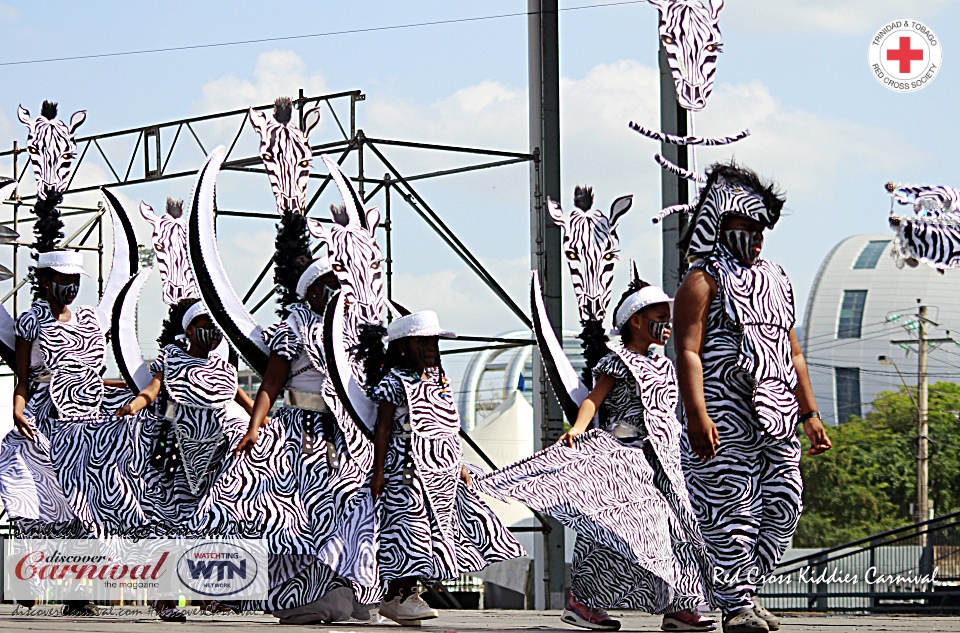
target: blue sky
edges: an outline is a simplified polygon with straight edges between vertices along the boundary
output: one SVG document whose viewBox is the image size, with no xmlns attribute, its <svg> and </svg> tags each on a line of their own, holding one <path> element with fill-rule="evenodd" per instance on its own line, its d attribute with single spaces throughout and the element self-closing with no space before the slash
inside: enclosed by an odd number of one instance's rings
<svg viewBox="0 0 960 633">
<path fill-rule="evenodd" d="M 766 255 L 782 263 L 795 282 L 800 311 L 818 266 L 833 244 L 854 233 L 887 232 L 885 181 L 958 185 L 956 154 L 960 133 L 954 112 L 960 91 L 960 2 L 945 0 L 912 1 L 908 12 L 895 0 L 729 0 L 720 17 L 725 42 L 714 95 L 696 119 L 698 133 L 722 136 L 748 126 L 754 136 L 732 147 L 698 154 L 699 164 L 733 155 L 784 186 L 789 211 L 767 242 Z M 361 89 L 368 98 L 359 108 L 360 124 L 370 136 L 526 150 L 526 18 L 510 18 L 199 50 L 41 64 L 0 66 L 0 148 L 26 136 L 15 115 L 20 102 L 36 114 L 43 99 L 59 100 L 63 117 L 82 107 L 89 113 L 81 135 L 263 103 L 283 94 Z M 562 12 L 561 27 L 563 205 L 570 206 L 574 184 L 592 184 L 602 208 L 621 195 L 633 192 L 636 202 L 621 227 L 622 261 L 637 258 L 645 277 L 659 279 L 660 237 L 648 220 L 659 208 L 659 169 L 651 159 L 658 146 L 627 129 L 629 119 L 657 127 L 656 9 L 641 3 Z M 245 2 L 43 3 L 4 1 L 0 6 L 0 62 L 357 29 L 526 11 L 523 0 L 472 2 L 323 2 L 275 4 Z M 527 173 L 521 166 L 421 185 L 423 195 L 524 306 L 529 236 Z M 407 209 L 395 205 L 397 298 L 415 309 L 434 308 L 450 326 L 470 333 L 490 335 L 521 327 Z M 875 82 L 866 60 L 873 31 L 892 18 L 922 19 L 937 33 L 945 51 L 942 71 L 930 87 L 909 95 L 895 94 Z M 270 222 L 222 222 L 220 244 L 237 286 L 243 287 L 269 256 Z M 266 178 L 226 178 L 220 187 L 221 206 L 269 211 L 274 207 Z M 190 181 L 121 190 L 132 213 L 142 197 L 158 209 L 166 195 L 188 196 Z M 397 152 L 390 155 L 404 171 L 448 165 L 444 156 Z M 160 321 L 142 310 L 141 336 L 147 353 Z M 565 323 L 576 325 L 572 301 L 566 301 Z M 333 123 L 327 118 L 318 133 L 330 135 Z M 625 264 L 618 276 L 616 295 L 625 282 Z M 200 163 L 202 156 L 183 156 L 183 164 Z M 560 2 L 565 9 L 595 2 Z M 258 315 L 265 324 L 273 317 L 266 308 Z M 138 219 L 138 232 L 146 237 L 146 224 Z M 148 287 L 145 305 L 158 293 Z"/>
</svg>

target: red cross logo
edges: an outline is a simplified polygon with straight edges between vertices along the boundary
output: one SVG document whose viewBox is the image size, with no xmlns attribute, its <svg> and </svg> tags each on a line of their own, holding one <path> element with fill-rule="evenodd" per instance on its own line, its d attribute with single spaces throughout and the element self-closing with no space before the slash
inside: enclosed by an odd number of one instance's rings
<svg viewBox="0 0 960 633">
<path fill-rule="evenodd" d="M 895 49 L 891 48 L 886 51 L 887 61 L 899 61 L 899 73 L 908 75 L 911 71 L 911 61 L 921 61 L 925 58 L 923 49 L 911 49 L 911 36 L 901 36 L 899 39 L 899 48 Z"/>
</svg>

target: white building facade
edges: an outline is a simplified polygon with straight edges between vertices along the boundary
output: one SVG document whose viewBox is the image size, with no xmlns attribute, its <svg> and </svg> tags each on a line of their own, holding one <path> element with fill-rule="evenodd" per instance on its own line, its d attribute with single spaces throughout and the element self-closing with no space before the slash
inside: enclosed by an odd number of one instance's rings
<svg viewBox="0 0 960 633">
<path fill-rule="evenodd" d="M 902 384 L 897 369 L 911 388 L 917 385 L 917 344 L 890 342 L 918 340 L 919 321 L 916 316 L 920 304 L 928 306 L 928 318 L 937 324 L 929 327 L 928 338 L 960 340 L 960 272 L 941 274 L 926 266 L 898 268 L 891 256 L 892 238 L 890 234 L 853 236 L 837 244 L 826 257 L 815 278 L 807 303 L 801 341 L 819 408 L 829 424 L 844 423 L 852 415 L 865 416 L 878 392 L 898 389 Z M 931 346 L 928 369 L 929 382 L 960 382 L 960 346 L 952 342 L 941 342 Z M 877 359 L 883 355 L 894 363 L 882 363 Z"/>
</svg>

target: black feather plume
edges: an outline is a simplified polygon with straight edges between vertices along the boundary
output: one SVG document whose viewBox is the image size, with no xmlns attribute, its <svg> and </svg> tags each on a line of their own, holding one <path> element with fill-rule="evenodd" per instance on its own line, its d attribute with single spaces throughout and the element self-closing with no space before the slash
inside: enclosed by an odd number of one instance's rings
<svg viewBox="0 0 960 633">
<path fill-rule="evenodd" d="M 302 273 L 311 263 L 310 243 L 305 216 L 292 211 L 285 211 L 281 217 L 275 242 L 276 250 L 274 257 L 275 271 L 274 280 L 280 293 L 277 314 L 284 318 L 288 313 L 287 307 L 299 300 L 296 293 L 297 284 Z"/>
</svg>

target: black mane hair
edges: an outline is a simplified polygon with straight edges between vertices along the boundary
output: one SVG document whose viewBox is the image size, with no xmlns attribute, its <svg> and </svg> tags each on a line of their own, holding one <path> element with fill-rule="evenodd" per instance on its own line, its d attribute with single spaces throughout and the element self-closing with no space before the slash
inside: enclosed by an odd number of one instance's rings
<svg viewBox="0 0 960 633">
<path fill-rule="evenodd" d="M 642 288 L 650 286 L 650 284 L 635 276 L 631 281 L 627 289 L 622 295 L 613 312 L 615 320 L 616 314 L 628 298 L 634 293 Z M 620 332 L 622 344 L 627 345 L 632 339 L 632 334 L 630 329 L 624 323 L 624 328 Z"/>
<path fill-rule="evenodd" d="M 184 201 L 181 199 L 175 199 L 169 196 L 166 201 L 165 210 L 168 216 L 179 219 L 183 214 L 183 209 Z"/>
<path fill-rule="evenodd" d="M 585 362 L 581 375 L 581 380 L 588 388 L 592 388 L 594 384 L 592 370 L 609 351 L 607 344 L 609 340 L 602 323 L 594 319 L 582 322 L 583 329 L 577 337 L 582 341 L 581 345 Z"/>
<path fill-rule="evenodd" d="M 755 172 L 751 169 L 739 166 L 733 159 L 728 162 L 718 162 L 710 166 L 706 172 L 707 180 L 702 189 L 692 216 L 694 220 L 699 214 L 710 190 L 721 177 L 730 185 L 746 189 L 759 195 L 771 218 L 770 227 L 777 223 L 785 201 L 784 194 L 772 181 L 764 180 Z M 678 243 L 682 252 L 686 252 L 693 235 L 695 224 L 692 220 L 687 227 Z"/>
<path fill-rule="evenodd" d="M 275 243 L 276 250 L 274 257 L 275 270 L 274 279 L 279 291 L 277 314 L 284 319 L 289 313 L 288 306 L 299 301 L 296 292 L 297 284 L 302 273 L 312 262 L 306 216 L 292 211 L 285 211 L 277 227 L 278 231 Z"/>
<path fill-rule="evenodd" d="M 64 225 L 57 205 L 62 201 L 62 194 L 49 191 L 45 199 L 37 199 L 33 211 L 37 219 L 33 227 L 35 240 L 32 246 L 37 254 L 49 252 L 56 250 L 58 244 L 64 237 L 63 229 Z M 39 282 L 36 267 L 30 267 L 30 278 L 35 300 L 44 298 L 44 292 Z"/>
<path fill-rule="evenodd" d="M 277 122 L 285 125 L 289 123 L 292 117 L 292 103 L 290 98 L 286 97 L 278 97 L 274 103 L 274 117 Z"/>
<path fill-rule="evenodd" d="M 157 340 L 158 345 L 160 350 L 163 350 L 167 345 L 174 344 L 186 349 L 186 345 L 177 340 L 176 337 L 184 333 L 182 325 L 182 320 L 188 309 L 200 300 L 196 298 L 188 298 L 182 300 L 169 308 L 167 317 L 163 322 L 161 333 Z"/>
<path fill-rule="evenodd" d="M 56 119 L 58 111 L 58 106 L 57 102 L 51 102 L 45 100 L 42 105 L 40 114 L 48 120 L 52 120 Z"/>
<path fill-rule="evenodd" d="M 592 209 L 594 201 L 594 195 L 591 187 L 583 186 L 575 186 L 574 199 L 574 203 L 576 207 L 586 211 Z"/>
</svg>

